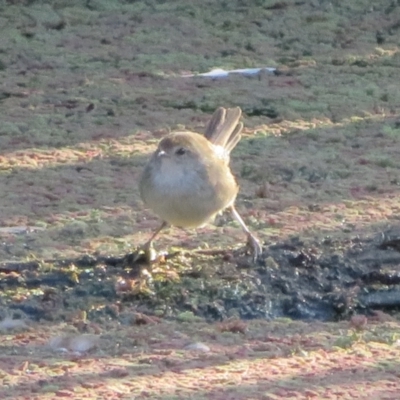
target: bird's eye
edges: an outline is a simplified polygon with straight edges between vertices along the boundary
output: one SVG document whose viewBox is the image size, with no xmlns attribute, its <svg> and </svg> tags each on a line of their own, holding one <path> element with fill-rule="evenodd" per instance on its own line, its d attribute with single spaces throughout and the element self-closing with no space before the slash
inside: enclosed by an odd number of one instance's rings
<svg viewBox="0 0 400 400">
<path fill-rule="evenodd" d="M 182 148 L 178 148 L 175 153 L 175 154 L 179 155 L 183 155 L 187 152 L 186 151 L 185 149 L 181 147 Z"/>
</svg>

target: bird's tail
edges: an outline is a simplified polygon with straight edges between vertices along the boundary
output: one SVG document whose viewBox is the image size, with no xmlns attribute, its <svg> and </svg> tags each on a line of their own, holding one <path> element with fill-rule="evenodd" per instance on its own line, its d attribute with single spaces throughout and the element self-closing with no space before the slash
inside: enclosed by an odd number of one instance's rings
<svg viewBox="0 0 400 400">
<path fill-rule="evenodd" d="M 215 111 L 206 127 L 205 136 L 209 141 L 215 145 L 222 146 L 229 154 L 240 140 L 243 127 L 243 123 L 239 122 L 242 112 L 239 107 L 225 109 L 227 108 L 220 107 Z"/>
</svg>

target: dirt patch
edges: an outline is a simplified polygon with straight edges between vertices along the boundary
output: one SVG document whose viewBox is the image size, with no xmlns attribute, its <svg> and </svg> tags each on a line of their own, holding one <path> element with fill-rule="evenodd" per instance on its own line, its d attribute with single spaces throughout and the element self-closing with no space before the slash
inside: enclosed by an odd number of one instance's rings
<svg viewBox="0 0 400 400">
<path fill-rule="evenodd" d="M 399 393 L 398 374 L 399 347 L 395 337 L 399 327 L 397 322 L 372 320 L 360 330 L 348 323 L 323 324 L 316 322 L 309 323 L 286 321 L 252 321 L 247 324 L 235 320 L 217 326 L 183 319 L 177 322 L 145 318 L 128 308 L 123 311 L 125 322 L 122 326 L 106 320 L 101 325 L 75 320 L 74 325 L 33 326 L 27 331 L 3 336 L 1 363 L 1 398 L 24 399 L 29 392 L 32 399 L 73 398 L 138 398 L 171 399 L 182 398 L 205 399 L 270 399 L 291 398 L 296 399 L 319 398 L 333 399 L 340 398 L 386 399 Z M 72 337 L 82 337 L 81 331 L 85 332 L 85 337 L 99 337 L 90 353 L 84 354 L 53 346 L 58 335 L 64 335 L 67 330 Z"/>
</svg>

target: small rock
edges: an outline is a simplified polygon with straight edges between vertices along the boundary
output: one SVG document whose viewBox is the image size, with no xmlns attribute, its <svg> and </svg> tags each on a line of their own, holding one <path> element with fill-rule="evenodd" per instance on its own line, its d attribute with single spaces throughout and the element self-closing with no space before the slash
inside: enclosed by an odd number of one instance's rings
<svg viewBox="0 0 400 400">
<path fill-rule="evenodd" d="M 95 335 L 87 334 L 81 335 L 73 335 L 57 336 L 53 338 L 49 341 L 49 346 L 55 351 L 60 351 L 69 352 L 67 351 L 82 353 L 86 352 L 94 348 L 98 345 L 99 341 L 99 337 Z"/>
<path fill-rule="evenodd" d="M 210 350 L 210 348 L 206 345 L 205 344 L 200 342 L 195 342 L 197 343 L 192 343 L 184 347 L 185 350 L 203 352 L 209 352 Z"/>
<path fill-rule="evenodd" d="M 11 330 L 15 330 L 13 329 L 20 330 L 27 329 L 28 327 L 26 323 L 23 320 L 19 319 L 14 319 L 7 317 L 5 319 L 0 322 L 0 331 Z"/>
</svg>

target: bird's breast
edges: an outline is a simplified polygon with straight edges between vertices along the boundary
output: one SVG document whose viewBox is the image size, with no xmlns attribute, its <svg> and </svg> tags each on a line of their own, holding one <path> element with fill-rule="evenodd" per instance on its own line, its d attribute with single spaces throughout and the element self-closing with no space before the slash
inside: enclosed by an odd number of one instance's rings
<svg viewBox="0 0 400 400">
<path fill-rule="evenodd" d="M 230 194 L 219 180 L 217 175 L 213 180 L 208 174 L 207 169 L 201 168 L 185 167 L 181 165 L 177 165 L 166 158 L 160 163 L 156 169 L 151 169 L 146 172 L 146 179 L 142 180 L 141 188 L 142 196 L 145 203 L 162 219 L 173 225 L 181 227 L 195 227 L 203 225 L 211 219 L 219 212 L 225 208 L 233 202 L 236 196 L 236 185 Z"/>
</svg>

